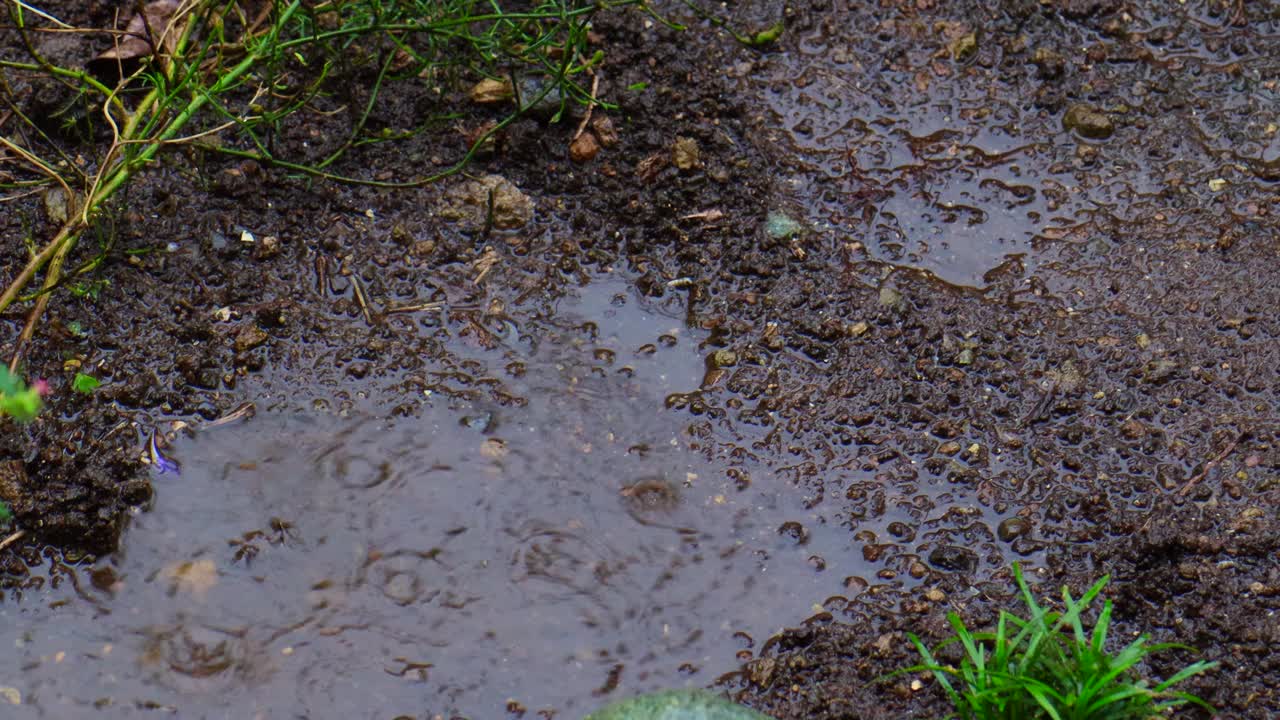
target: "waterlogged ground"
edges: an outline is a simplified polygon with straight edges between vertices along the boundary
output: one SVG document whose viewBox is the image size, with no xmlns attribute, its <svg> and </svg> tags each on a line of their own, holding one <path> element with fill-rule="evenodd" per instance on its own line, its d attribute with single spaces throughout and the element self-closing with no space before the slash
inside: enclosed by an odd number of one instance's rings
<svg viewBox="0 0 1280 720">
<path fill-rule="evenodd" d="M 182 471 L 155 477 L 156 500 L 149 512 L 135 513 L 117 554 L 69 574 L 54 592 L 34 592 L 2 610 L 2 641 L 22 674 L 14 679 L 33 718 L 95 717 L 105 708 L 123 718 L 167 710 L 194 717 L 498 717 L 517 707 L 581 715 L 618 686 L 704 684 L 737 667 L 736 653 L 779 630 L 777 611 L 804 617 L 813 603 L 841 591 L 841 576 L 816 572 L 813 557 L 848 555 L 848 538 L 837 528 L 787 531 L 814 523 L 799 499 L 771 482 L 741 488 L 698 451 L 699 443 L 662 404 L 672 390 L 696 388 L 703 375 L 698 332 L 640 302 L 618 279 L 602 279 L 580 297 L 561 303 L 555 324 L 517 327 L 492 357 L 530 365 L 510 387 L 527 401 L 517 407 L 428 401 L 413 417 L 381 418 L 354 410 L 344 418 L 302 410 L 268 411 L 179 440 L 169 454 Z M 865 563 L 843 562 L 842 572 L 853 572 Z"/>
<path fill-rule="evenodd" d="M 1111 575 L 1117 638 L 1143 633 L 1200 649 L 1153 660 L 1145 670 L 1164 677 L 1196 657 L 1222 664 L 1187 686 L 1234 719 L 1280 715 L 1280 556 L 1280 324 L 1280 185 L 1280 17 L 1268 3 L 1076 1 L 812 3 L 735 6 L 730 21 L 752 33 L 785 18 L 783 37 L 769 49 L 746 49 L 692 16 L 683 34 L 637 14 L 602 18 L 596 29 L 607 59 L 601 82 L 620 141 L 584 164 L 567 157 L 575 126 L 519 120 L 471 170 L 518 187 L 497 229 L 459 217 L 478 202 L 469 178 L 397 191 L 314 183 L 194 153 L 172 155 L 131 190 L 114 227 L 122 249 L 170 249 L 107 261 L 97 297 L 61 297 L 28 365 L 54 388 L 44 419 L 7 435 L 1 489 L 27 535 L 4 550 L 0 685 L 29 717 L 134 717 L 173 707 L 182 717 L 575 717 L 621 695 L 676 685 L 714 686 L 781 719 L 941 717 L 947 710 L 932 682 L 873 681 L 914 660 L 905 632 L 941 641 L 950 610 L 978 628 L 1012 607 L 1011 561 L 1047 596 Z M 394 145 L 364 145 L 334 170 L 387 180 L 451 163 L 486 117 L 459 92 L 445 99 L 469 115 Z M 322 158 L 349 126 L 356 96 L 285 128 L 279 148 Z M 412 128 L 437 97 L 429 87 L 401 86 L 370 127 Z M 34 202 L 0 218 L 6 240 L 52 227 Z M 155 475 L 145 449 L 156 430 L 183 473 Z M 105 383 L 92 397 L 69 392 L 70 367 L 88 368 Z M 4 337 L 16 336 L 24 317 L 10 314 Z"/>
</svg>

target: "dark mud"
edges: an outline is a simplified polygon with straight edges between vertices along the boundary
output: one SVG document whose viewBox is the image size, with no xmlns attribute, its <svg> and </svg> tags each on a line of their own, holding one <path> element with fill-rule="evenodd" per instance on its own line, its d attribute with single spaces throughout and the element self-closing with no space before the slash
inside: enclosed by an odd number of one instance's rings
<svg viewBox="0 0 1280 720">
<path fill-rule="evenodd" d="M 948 609 L 979 626 L 1013 604 L 1007 566 L 1020 559 L 1047 596 L 1111 573 L 1119 632 L 1188 644 L 1223 666 L 1187 685 L 1231 718 L 1280 715 L 1277 641 L 1280 436 L 1280 244 L 1278 231 L 1280 18 L 1267 3 L 1054 2 L 944 3 L 922 1 L 741 7 L 731 20 L 748 29 L 788 20 L 777 47 L 749 51 L 697 22 L 683 34 L 631 14 L 598 23 L 621 143 L 583 166 L 567 158 L 572 128 L 521 119 L 471 171 L 503 175 L 535 200 L 531 224 L 486 235 L 444 217 L 460 179 L 405 192 L 316 183 L 194 152 L 174 152 L 131 188 L 102 230 L 116 240 L 94 298 L 60 293 L 28 358 L 28 374 L 51 380 L 50 410 L 35 424 L 6 432 L 3 492 L 27 538 L 4 551 L 6 612 L 34 628 L 98 567 L 126 567 L 135 552 L 107 559 L 132 508 L 165 505 L 191 479 L 202 436 L 174 445 L 185 475 L 151 477 L 143 449 L 153 430 L 180 436 L 253 401 L 260 414 L 245 426 L 276 434 L 269 412 L 343 417 L 403 428 L 514 415 L 560 431 L 612 429 L 622 438 L 676 438 L 679 457 L 652 475 L 587 464 L 602 487 L 582 487 L 635 527 L 700 525 L 723 499 L 746 507 L 755 560 L 794 572 L 790 594 L 738 585 L 741 568 L 718 567 L 737 597 L 707 593 L 687 627 L 707 636 L 689 648 L 600 660 L 558 693 L 494 680 L 493 653 L 426 659 L 477 681 L 426 682 L 415 710 L 344 694 L 351 711 L 496 717 L 508 710 L 580 712 L 609 696 L 684 682 L 718 685 L 779 718 L 902 718 L 944 714 L 936 686 L 873 680 L 913 660 L 903 632 L 941 640 Z M 285 672 L 264 687 L 238 675 L 195 687 L 145 675 L 145 643 L 115 638 L 124 651 L 91 670 L 131 678 L 132 687 L 66 693 L 75 676 L 48 658 L 87 655 L 81 646 L 33 631 L 31 654 L 0 683 L 40 697 L 32 711 L 57 718 L 55 697 L 89 703 L 105 693 L 121 717 L 143 700 L 202 709 L 228 689 L 264 688 L 265 707 L 289 708 L 300 688 L 338 693 L 352 658 L 296 687 Z M 441 123 L 402 143 L 362 147 L 339 170 L 369 178 L 399 178 L 450 163 L 486 118 L 472 109 L 460 128 Z M 341 113 L 308 116 L 278 138 L 297 157 L 321 157 L 351 121 Z M 8 269 L 24 258 L 23 236 L 45 237 L 51 225 L 36 201 L 0 215 Z M 411 128 L 439 109 L 426 85 L 397 88 L 374 126 Z M 256 582 L 222 537 L 183 554 L 212 561 L 226 587 Z M 258 562 L 316 563 L 333 561 L 323 550 L 263 542 Z M 393 432 L 359 439 L 371 456 L 391 456 L 409 440 Z M 774 239 L 763 228 L 770 210 L 791 214 L 805 230 Z M 528 677 L 563 661 L 565 648 L 544 637 Z M 67 389 L 77 363 L 105 381 L 87 398 Z M 692 471 L 699 503 L 671 504 L 669 483 Z M 700 162 L 683 170 L 670 161 L 677 136 L 695 140 Z M 569 553 L 568 579 L 611 587 L 584 574 L 592 556 Z M 281 618 L 239 618 L 257 643 Z M 1172 654 L 1148 668 L 1163 677 L 1193 656 Z M 358 75 L 333 105 L 361 106 Z M 551 467 L 580 467 L 539 438 Z M 706 578 L 693 571 L 670 593 L 696 592 Z M 8 313 L 4 338 L 16 337 L 24 316 Z M 378 533 L 414 526 L 382 515 Z M 111 12 L 96 5 L 82 21 L 101 24 Z M 609 635 L 565 630 L 569 644 Z M 642 577 L 637 592 L 668 596 Z M 477 628 L 451 616 L 461 638 Z M 271 527 L 266 516 L 234 532 Z"/>
</svg>

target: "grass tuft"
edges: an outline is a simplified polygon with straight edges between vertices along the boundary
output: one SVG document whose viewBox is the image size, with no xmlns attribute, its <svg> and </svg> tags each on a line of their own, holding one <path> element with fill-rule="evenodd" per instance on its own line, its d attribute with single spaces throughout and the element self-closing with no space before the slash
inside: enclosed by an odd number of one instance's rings
<svg viewBox="0 0 1280 720">
<path fill-rule="evenodd" d="M 81 238 L 108 214 L 110 200 L 163 152 L 183 145 L 250 159 L 312 177 L 386 187 L 423 186 L 460 170 L 490 137 L 530 107 L 555 102 L 554 121 L 572 104 L 608 106 L 588 80 L 604 62 L 604 51 L 591 47 L 591 19 L 600 12 L 631 6 L 644 7 L 643 0 L 179 0 L 128 3 L 137 14 L 129 29 L 75 28 L 37 7 L 35 0 L 0 0 L 7 6 L 8 24 L 0 27 L 28 57 L 0 56 L 0 124 L 12 119 L 0 141 L 0 203 L 43 192 L 58 231 L 41 242 L 32 242 L 24 265 L 9 272 L 0 300 L 0 313 L 16 302 L 33 302 L 27 323 L 17 340 L 11 366 L 17 366 L 54 290 L 89 288 L 82 277 L 102 261 L 67 267 L 66 260 Z M 502 122 L 493 123 L 456 164 L 432 175 L 383 181 L 337 175 L 330 167 L 352 148 L 411 135 L 414 131 L 370 128 L 379 101 L 394 82 L 417 83 L 439 88 L 465 75 L 482 76 L 530 88 Z M 287 120 L 304 113 L 345 114 L 352 121 L 341 138 L 325 138 L 328 152 L 323 158 L 282 158 L 276 151 Z M 53 114 L 105 141 L 93 150 L 65 148 L 65 139 L 26 112 L 15 88 L 37 84 L 61 88 L 74 101 Z M 53 33 L 74 33 L 111 39 L 112 46 L 96 58 L 55 61 L 41 54 L 39 37 Z"/>
<path fill-rule="evenodd" d="M 1155 653 L 1184 646 L 1173 644 L 1151 644 L 1144 634 L 1114 653 L 1107 651 L 1112 602 L 1106 599 L 1091 632 L 1084 628 L 1084 617 L 1109 581 L 1109 576 L 1101 578 L 1078 600 L 1064 587 L 1061 613 L 1038 604 L 1024 580 L 1019 565 L 1014 565 L 1014 575 L 1029 614 L 1025 619 L 1002 610 L 994 632 L 972 632 L 956 613 L 948 613 L 948 621 L 956 634 L 931 651 L 916 635 L 908 635 L 925 662 L 895 673 L 929 671 L 936 678 L 956 707 L 956 716 L 969 720 L 1145 720 L 1176 706 L 1194 704 L 1213 711 L 1207 703 L 1193 695 L 1172 689 L 1191 676 L 1213 669 L 1217 662 L 1196 661 L 1163 681 L 1146 679 L 1140 669 L 1142 662 Z M 963 652 L 958 667 L 938 661 L 936 652 L 958 644 Z"/>
</svg>

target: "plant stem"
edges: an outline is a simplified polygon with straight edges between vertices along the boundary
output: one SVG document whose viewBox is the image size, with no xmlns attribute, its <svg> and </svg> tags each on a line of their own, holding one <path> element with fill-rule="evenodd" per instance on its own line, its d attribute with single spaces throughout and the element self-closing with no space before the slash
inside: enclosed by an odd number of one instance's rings
<svg viewBox="0 0 1280 720">
<path fill-rule="evenodd" d="M 233 86 L 279 44 L 272 42 L 301 5 L 301 0 L 293 0 L 283 12 L 269 35 L 269 41 L 259 44 L 257 51 L 251 52 L 207 89 L 195 92 L 186 104 L 157 134 L 139 139 L 139 126 L 148 127 L 165 112 L 166 104 L 161 102 L 161 88 L 155 87 L 141 100 L 137 109 L 127 115 L 128 120 L 103 162 L 103 169 L 96 176 L 79 213 L 64 223 L 55 237 L 33 257 L 0 297 L 0 313 L 6 309 L 40 269 L 53 260 L 45 285 L 47 290 L 60 278 L 62 262 L 102 205 L 139 170 L 151 161 L 164 144 L 176 136 L 210 99 Z M 16 364 L 23 345 L 30 337 L 47 304 L 48 293 L 43 293 L 38 301 L 21 336 L 12 362 Z M 166 77 L 172 78 L 176 62 L 185 49 L 195 23 L 189 21 L 167 70 Z M 119 102 L 116 91 L 107 91 L 107 106 Z M 32 67 L 57 73 L 62 69 L 49 65 Z M 143 148 L 135 153 L 129 152 L 128 146 L 139 142 Z M 84 78 L 83 73 L 60 73 Z"/>
</svg>

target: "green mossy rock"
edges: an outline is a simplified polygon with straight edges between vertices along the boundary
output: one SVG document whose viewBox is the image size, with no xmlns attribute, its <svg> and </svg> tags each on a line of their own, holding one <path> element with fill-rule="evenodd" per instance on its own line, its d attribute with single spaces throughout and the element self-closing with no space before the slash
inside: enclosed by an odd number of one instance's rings
<svg viewBox="0 0 1280 720">
<path fill-rule="evenodd" d="M 630 698 L 613 703 L 587 716 L 584 720 L 773 720 L 767 716 L 743 706 L 735 704 L 707 691 L 688 689 L 664 691 Z"/>
<path fill-rule="evenodd" d="M 769 237 L 776 240 L 790 238 L 800 234 L 804 229 L 803 225 L 788 215 L 780 211 L 770 211 L 766 217 L 765 230 Z"/>
</svg>

